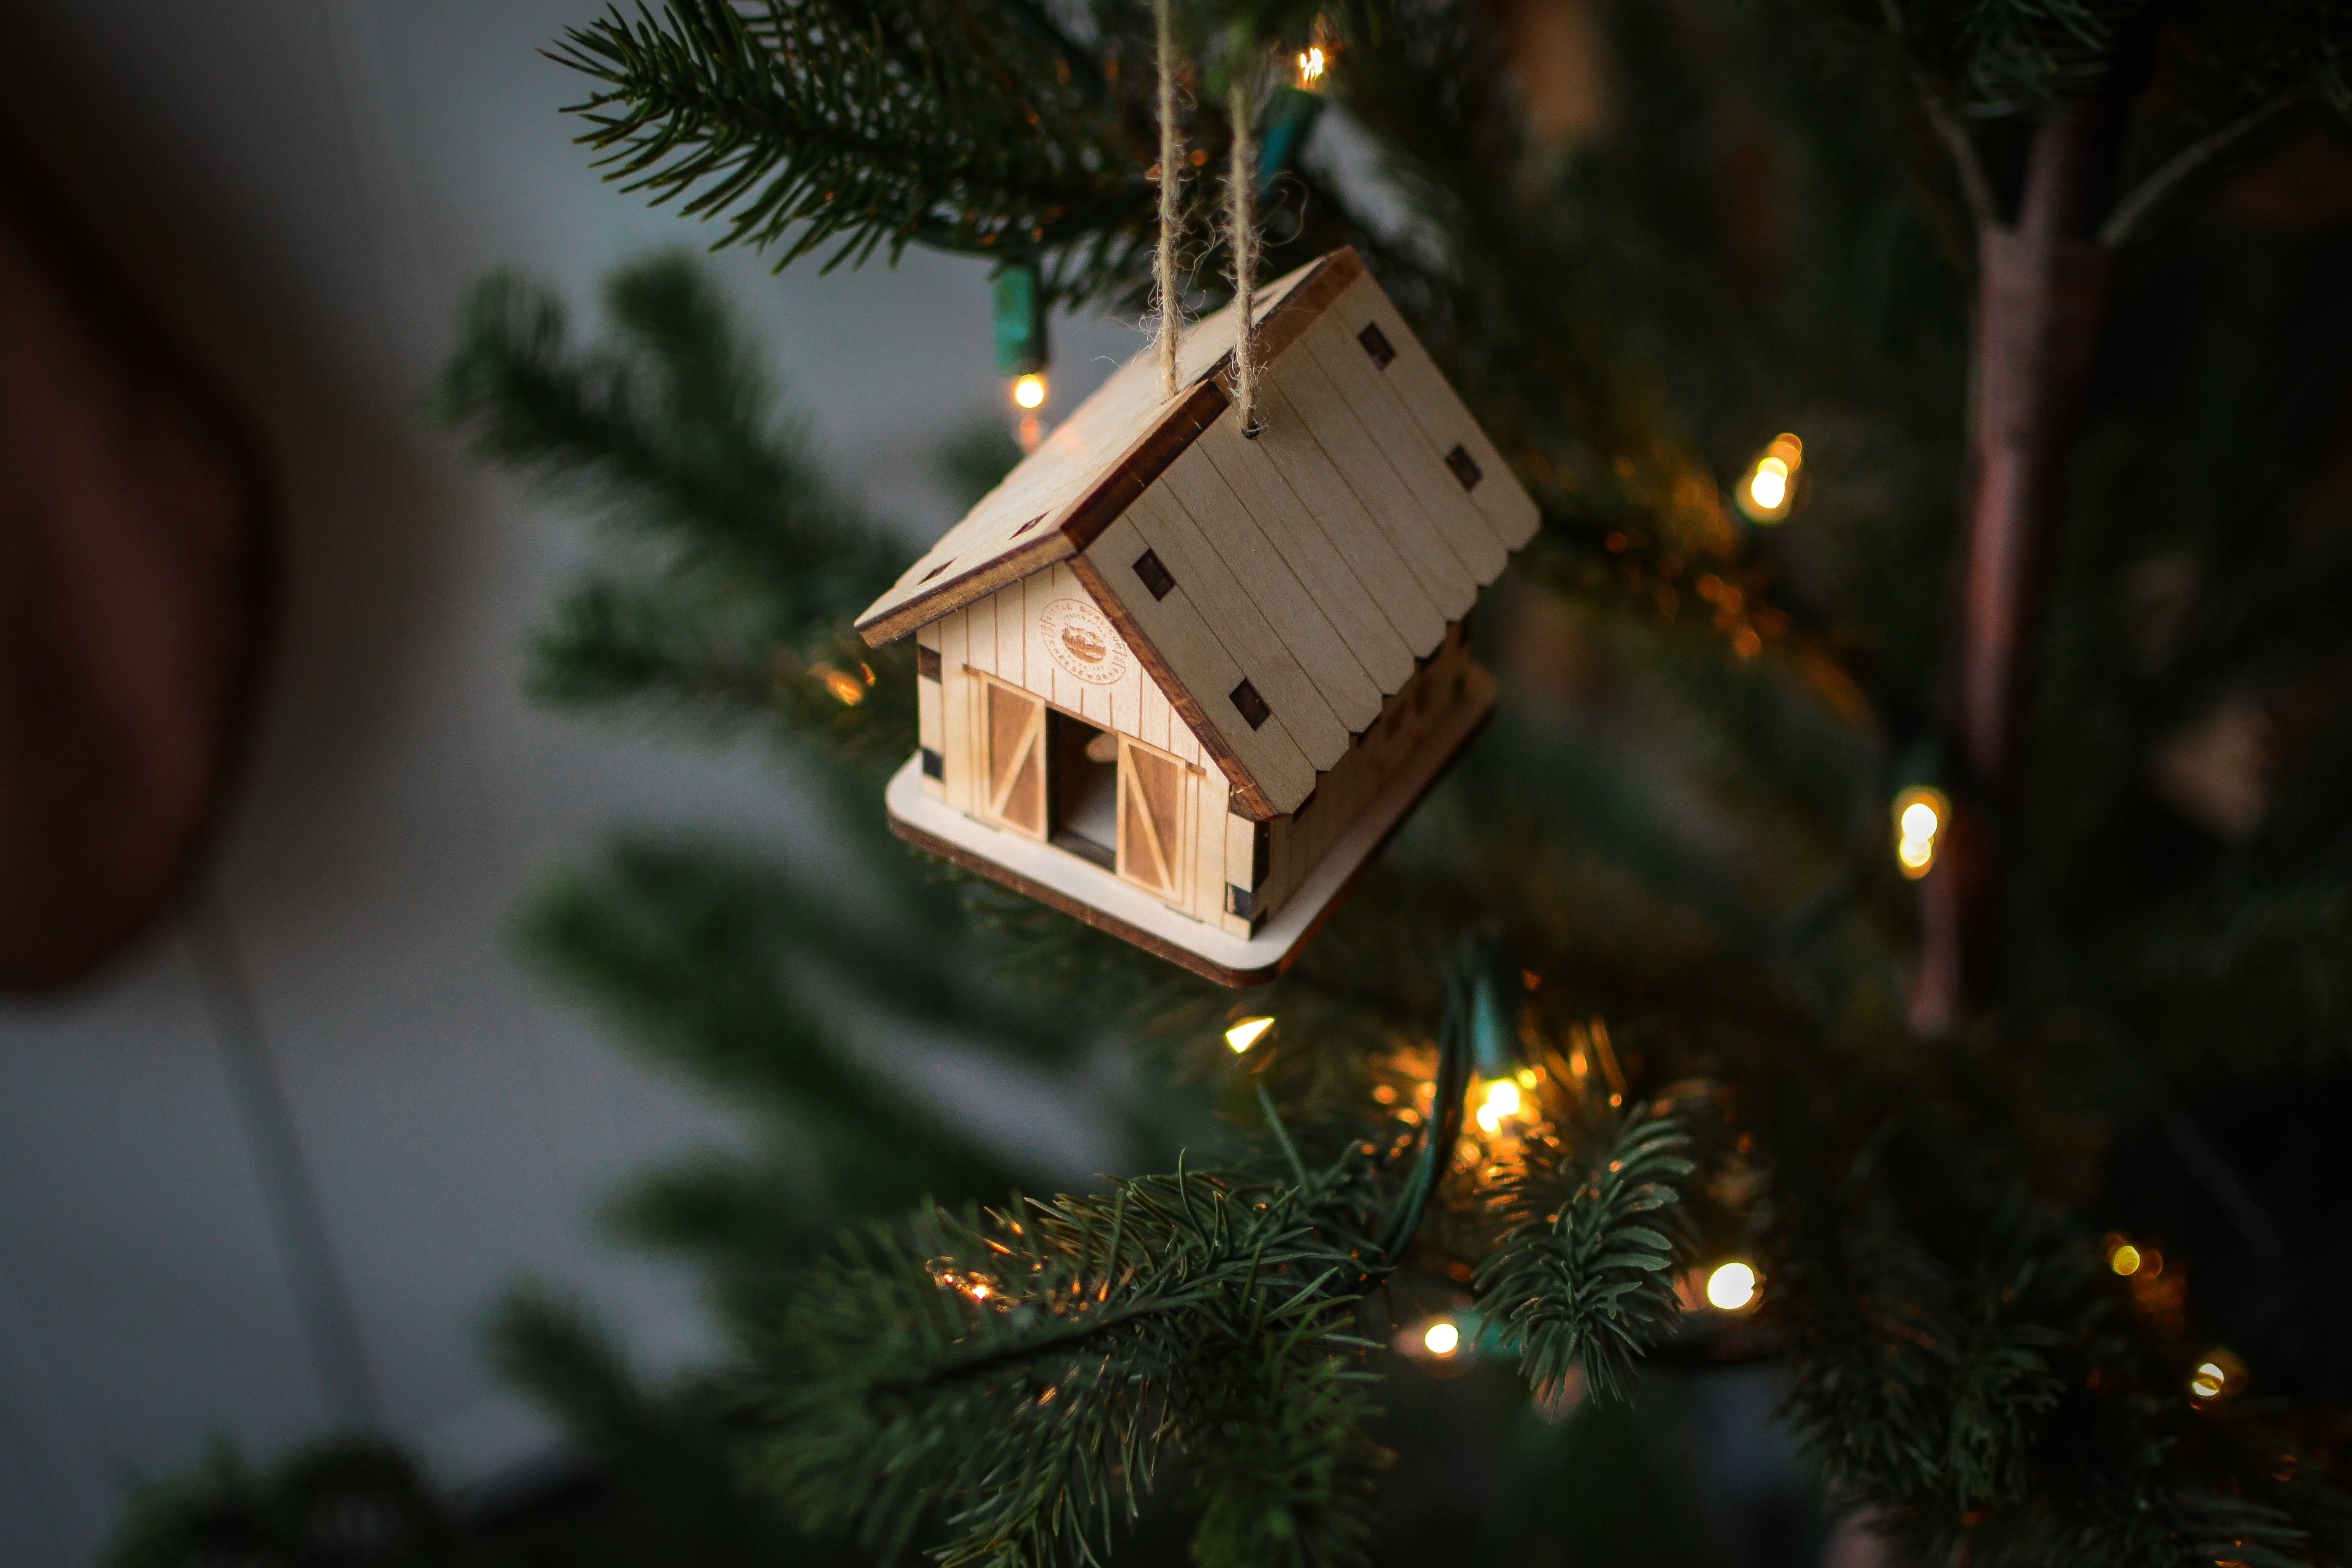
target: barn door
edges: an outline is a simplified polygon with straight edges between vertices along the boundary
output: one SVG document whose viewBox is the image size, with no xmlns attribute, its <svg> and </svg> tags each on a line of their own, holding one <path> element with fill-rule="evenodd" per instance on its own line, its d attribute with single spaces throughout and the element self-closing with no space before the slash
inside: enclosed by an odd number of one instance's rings
<svg viewBox="0 0 2352 1568">
<path fill-rule="evenodd" d="M 1167 900 L 1181 906 L 1186 900 L 1188 853 L 1187 770 L 1182 763 L 1120 734 L 1118 741 L 1118 777 L 1119 810 L 1117 857 L 1118 875 Z"/>
<path fill-rule="evenodd" d="M 1045 704 L 1042 699 L 992 680 L 982 680 L 983 782 L 982 816 L 1040 840 L 1046 837 Z"/>
</svg>

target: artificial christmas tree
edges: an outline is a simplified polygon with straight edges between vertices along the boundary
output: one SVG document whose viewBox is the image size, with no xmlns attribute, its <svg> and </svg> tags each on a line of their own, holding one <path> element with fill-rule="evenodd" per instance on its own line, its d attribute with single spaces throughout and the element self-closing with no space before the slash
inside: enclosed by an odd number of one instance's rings
<svg viewBox="0 0 2352 1568">
<path fill-rule="evenodd" d="M 563 47 L 594 82 L 588 136 L 625 176 L 792 261 L 925 244 L 1029 269 L 1053 299 L 1144 306 L 1168 201 L 1154 58 L 1196 58 L 1184 142 L 1241 169 L 1264 67 L 1319 37 L 1334 108 L 1377 153 L 1394 210 L 1309 156 L 1262 193 L 1268 273 L 1354 244 L 1542 510 L 1481 654 L 1505 683 L 1494 723 L 1288 974 L 1235 1004 L 1071 920 L 876 856 L 898 911 L 845 934 L 810 889 L 707 847 L 637 845 L 554 894 L 535 927 L 550 952 L 659 1050 L 812 1140 L 824 1179 L 766 1153 L 664 1173 L 627 1205 L 638 1231 L 702 1258 L 744 1349 L 698 1406 L 746 1487 L 825 1539 L 934 1547 L 953 1563 L 1152 1559 L 1181 1532 L 1196 1563 L 1720 1560 L 1680 1501 L 1628 1516 L 1622 1406 L 1762 1361 L 1831 1504 L 1931 1562 L 2341 1563 L 2352 1546 L 2340 1456 L 2352 1371 L 2333 1150 L 2352 1041 L 2352 672 L 2339 608 L 2352 584 L 2352 492 L 2339 456 L 2352 407 L 2352 20 L 2340 6 L 1911 4 L 1815 12 L 1685 4 L 1593 6 L 1565 35 L 1605 90 L 1527 113 L 1502 40 L 1538 31 L 1465 3 L 1141 9 L 776 2 L 615 14 Z M 837 770 L 853 832 L 916 723 L 914 658 L 881 649 L 866 688 L 849 623 L 902 569 L 803 462 L 760 438 L 752 375 L 685 272 L 637 271 L 615 290 L 620 349 L 576 352 L 553 305 L 508 285 L 478 300 L 445 395 L 496 456 L 578 476 L 679 548 L 663 567 L 575 595 L 541 646 L 542 687 L 566 700 L 653 700 L 769 723 Z M 1172 1173 L 993 1213 L 1014 1173 L 860 1074 L 786 961 L 824 963 L 886 1015 L 958 1024 L 1007 1052 L 1071 1052 L 1089 1022 L 1159 1038 L 1227 1101 L 1239 1127 L 1204 1166 L 1139 1106 L 1138 1156 Z M 1470 1366 L 1484 1423 L 1429 1421 L 1428 1368 Z M 819 1226 L 942 1198 L 808 1262 Z M 613 1382 L 542 1352 L 542 1388 Z M 1213 246 L 1190 274 L 1205 295 L 1230 258 Z M 1454 1453 L 1541 1455 L 1461 1473 Z"/>
</svg>

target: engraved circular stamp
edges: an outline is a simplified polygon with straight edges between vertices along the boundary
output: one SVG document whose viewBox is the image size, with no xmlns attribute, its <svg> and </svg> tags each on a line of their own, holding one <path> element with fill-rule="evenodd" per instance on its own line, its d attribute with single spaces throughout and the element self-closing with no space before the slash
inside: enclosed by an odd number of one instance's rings
<svg viewBox="0 0 2352 1568">
<path fill-rule="evenodd" d="M 1039 616 L 1039 634 L 1048 655 L 1059 668 L 1076 679 L 1093 685 L 1115 685 L 1126 676 L 1131 656 L 1129 649 L 1104 615 L 1092 605 L 1077 599 L 1061 598 L 1048 602 Z"/>
</svg>

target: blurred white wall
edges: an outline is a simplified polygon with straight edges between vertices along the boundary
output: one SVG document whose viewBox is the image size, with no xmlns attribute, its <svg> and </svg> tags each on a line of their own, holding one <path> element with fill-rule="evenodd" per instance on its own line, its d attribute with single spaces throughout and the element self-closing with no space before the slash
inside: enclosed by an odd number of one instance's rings
<svg viewBox="0 0 2352 1568">
<path fill-rule="evenodd" d="M 600 184 L 558 110 L 582 85 L 537 49 L 602 7 L 587 0 L 18 0 L 0 20 L 0 133 L 78 208 L 86 226 L 241 404 L 261 434 L 282 492 L 287 603 L 257 744 L 216 858 L 182 917 L 76 995 L 0 1006 L 0 1564 L 79 1564 L 102 1542 L 128 1477 L 183 1466 L 215 1431 L 262 1453 L 339 1424 L 374 1423 L 421 1444 L 451 1481 L 483 1482 L 546 1451 L 547 1433 L 484 1377 L 472 1333 L 488 1298 L 524 1273 L 585 1291 L 656 1358 L 692 1355 L 699 1342 L 688 1281 L 614 1251 L 593 1230 L 591 1208 L 634 1163 L 727 1131 L 717 1116 L 639 1069 L 516 966 L 504 938 L 509 915 L 550 864 L 588 858 L 616 820 L 700 821 L 789 833 L 795 813 L 772 766 L 535 713 L 520 701 L 521 636 L 583 552 L 580 530 L 505 479 L 482 473 L 415 416 L 468 284 L 492 266 L 520 265 L 586 302 L 604 271 L 652 246 L 705 244 L 708 234 Z M 715 263 L 771 342 L 817 442 L 845 476 L 919 539 L 950 521 L 922 463 L 940 434 L 999 403 L 982 268 L 913 252 L 898 270 L 774 279 L 745 255 Z M 1129 328 L 1097 322 L 1058 339 L 1056 403 L 1065 409 L 1136 342 Z"/>
</svg>

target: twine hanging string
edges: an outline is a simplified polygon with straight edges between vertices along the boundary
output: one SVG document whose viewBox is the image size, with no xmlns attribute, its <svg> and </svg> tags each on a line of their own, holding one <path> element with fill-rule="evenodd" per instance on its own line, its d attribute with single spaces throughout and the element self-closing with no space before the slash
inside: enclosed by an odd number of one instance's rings
<svg viewBox="0 0 2352 1568">
<path fill-rule="evenodd" d="M 1154 292 L 1159 319 L 1157 346 L 1163 396 L 1171 400 L 1178 394 L 1177 365 L 1181 305 L 1175 281 L 1175 247 L 1179 219 L 1180 139 L 1176 118 L 1175 70 L 1171 0 L 1155 0 L 1156 53 L 1160 141 L 1158 230 L 1154 266 Z"/>
<path fill-rule="evenodd" d="M 1233 128 L 1232 155 L 1227 184 L 1229 224 L 1238 323 L 1234 353 L 1234 382 L 1241 427 L 1244 435 L 1253 438 L 1263 429 L 1255 409 L 1258 357 L 1254 337 L 1254 299 L 1257 241 L 1254 216 L 1255 155 L 1251 142 L 1251 95 L 1244 73 L 1237 72 L 1228 98 Z"/>
<path fill-rule="evenodd" d="M 1179 194 L 1181 147 L 1176 115 L 1175 61 L 1171 0 L 1154 0 L 1160 143 L 1158 226 L 1153 283 L 1158 322 L 1156 349 L 1164 398 L 1177 396 L 1181 302 L 1176 282 L 1176 238 L 1181 218 Z M 1244 433 L 1254 437 L 1263 427 L 1256 412 L 1258 357 L 1254 333 L 1255 288 L 1257 250 L 1254 207 L 1255 155 L 1252 139 L 1251 90 L 1245 73 L 1238 73 L 1228 96 L 1233 132 L 1227 204 L 1238 321 L 1234 360 L 1235 395 Z"/>
</svg>

